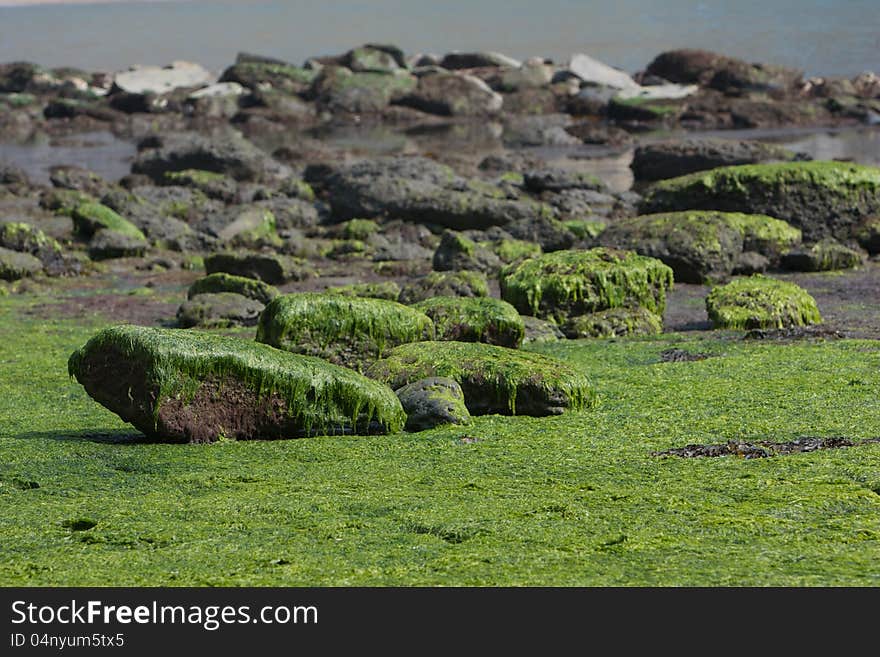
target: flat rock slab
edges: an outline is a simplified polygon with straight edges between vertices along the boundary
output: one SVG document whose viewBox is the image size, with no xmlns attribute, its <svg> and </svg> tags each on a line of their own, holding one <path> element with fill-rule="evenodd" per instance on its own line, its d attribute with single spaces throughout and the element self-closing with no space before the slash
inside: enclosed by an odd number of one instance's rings
<svg viewBox="0 0 880 657">
<path fill-rule="evenodd" d="M 315 435 L 392 433 L 402 430 L 406 418 L 396 394 L 390 389 L 349 370 L 312 357 L 291 354 L 256 342 L 192 331 L 123 325 L 104 329 L 71 355 L 67 368 L 92 398 L 150 437 L 171 442 L 213 442 L 220 439 L 280 439 Z"/>
<path fill-rule="evenodd" d="M 196 87 L 208 85 L 214 82 L 214 76 L 199 64 L 182 61 L 177 61 L 166 67 L 150 66 L 141 66 L 135 67 L 128 71 L 117 73 L 114 80 L 115 86 L 120 90 L 127 93 L 136 94 L 153 93 L 160 94 L 166 93 L 182 87 Z"/>
</svg>

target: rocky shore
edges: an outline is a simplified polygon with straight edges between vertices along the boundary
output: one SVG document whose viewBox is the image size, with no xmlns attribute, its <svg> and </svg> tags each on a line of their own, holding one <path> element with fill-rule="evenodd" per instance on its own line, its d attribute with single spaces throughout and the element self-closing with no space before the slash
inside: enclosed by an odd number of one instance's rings
<svg viewBox="0 0 880 657">
<path fill-rule="evenodd" d="M 48 185 L 7 161 L 0 168 L 0 294 L 44 292 L 127 270 L 179 278 L 179 309 L 156 322 L 126 315 L 118 319 L 154 326 L 107 328 L 70 358 L 69 369 L 93 397 L 150 436 L 182 441 L 418 430 L 484 413 L 548 415 L 590 408 L 596 398 L 592 381 L 564 363 L 518 350 L 529 341 L 656 334 L 663 331 L 668 297 L 677 285 L 715 286 L 706 299 L 706 321 L 733 331 L 787 329 L 822 322 L 821 309 L 807 292 L 779 275 L 861 268 L 880 250 L 880 169 L 852 162 L 813 161 L 805 154 L 757 141 L 700 137 L 700 131 L 746 128 L 866 127 L 880 123 L 880 78 L 868 72 L 851 79 L 805 79 L 799 71 L 693 50 L 666 51 L 633 76 L 580 53 L 561 65 L 537 57 L 521 62 L 492 51 L 409 56 L 394 46 L 372 44 L 298 65 L 244 52 L 218 76 L 190 62 L 104 74 L 15 63 L 0 65 L 0 141 L 22 140 L 37 132 L 57 138 L 108 132 L 136 144 L 136 154 L 126 175 L 111 180 L 71 163 L 51 167 Z M 632 189 L 618 189 L 575 166 L 561 166 L 540 149 L 579 148 L 632 149 Z M 354 144 L 322 137 L 345 126 L 375 126 L 413 138 L 417 148 L 366 157 Z M 256 341 L 208 335 L 191 329 L 223 329 L 256 326 Z M 476 158 L 468 145 L 488 137 L 501 146 Z M 687 131 L 687 138 L 657 139 L 662 130 Z M 129 383 L 128 395 L 117 394 L 119 380 Z"/>
</svg>

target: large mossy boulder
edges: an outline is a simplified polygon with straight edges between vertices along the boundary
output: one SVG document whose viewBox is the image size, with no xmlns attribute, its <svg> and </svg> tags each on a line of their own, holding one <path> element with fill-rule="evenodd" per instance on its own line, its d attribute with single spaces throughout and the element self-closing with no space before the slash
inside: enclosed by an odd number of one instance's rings
<svg viewBox="0 0 880 657">
<path fill-rule="evenodd" d="M 767 215 L 783 220 L 801 229 L 805 241 L 817 241 L 828 236 L 848 240 L 856 225 L 866 216 L 880 211 L 880 168 L 833 161 L 814 161 L 732 166 L 692 174 L 655 183 L 643 199 L 641 210 L 646 213 L 699 209 Z"/>
<path fill-rule="evenodd" d="M 259 320 L 256 340 L 291 352 L 323 357 L 329 361 L 358 368 L 366 361 L 378 359 L 400 344 L 430 339 L 434 337 L 434 326 L 430 318 L 418 310 L 393 301 L 369 298 L 353 297 L 335 294 L 297 293 L 277 297 L 268 305 Z"/>
<path fill-rule="evenodd" d="M 567 410 L 580 410 L 593 406 L 596 401 L 594 388 L 586 375 L 551 357 L 482 343 L 433 341 L 402 345 L 392 350 L 388 357 L 371 365 L 366 372 L 367 376 L 384 382 L 396 389 L 425 378 L 438 376 L 454 379 L 462 388 L 468 410 L 474 415 L 488 414 L 545 416 L 559 414 Z"/>
<path fill-rule="evenodd" d="M 513 305 L 520 313 L 563 323 L 570 317 L 618 307 L 643 307 L 661 316 L 665 309 L 666 293 L 673 285 L 673 271 L 658 259 L 639 255 L 633 252 L 601 247 L 588 250 L 559 251 L 523 261 L 503 269 L 500 278 L 502 298 Z"/>
<path fill-rule="evenodd" d="M 275 287 L 260 280 L 218 272 L 201 278 L 193 282 L 187 292 L 187 297 L 191 300 L 194 296 L 210 293 L 221 293 L 225 292 L 238 294 L 266 305 L 278 295 L 278 291 Z"/>
<path fill-rule="evenodd" d="M 293 354 L 251 341 L 178 329 L 163 329 L 125 325 L 104 329 L 71 355 L 67 368 L 92 398 L 152 438 L 178 442 L 210 442 L 222 439 L 275 439 L 330 434 L 359 434 L 399 432 L 406 417 L 393 391 L 356 373 L 315 358 Z"/>
<path fill-rule="evenodd" d="M 706 300 L 706 308 L 710 319 L 717 328 L 746 329 L 781 328 L 814 324 L 822 321 L 816 302 L 810 294 L 795 284 L 757 275 L 751 277 L 734 280 L 726 285 L 713 288 Z"/>
<path fill-rule="evenodd" d="M 687 211 L 638 216 L 614 222 L 600 235 L 599 242 L 605 245 L 633 250 L 642 255 L 659 259 L 672 268 L 676 282 L 701 283 L 727 280 L 735 269 L 744 251 L 753 251 L 765 256 L 772 262 L 778 262 L 780 256 L 801 243 L 801 231 L 780 220 L 761 215 L 704 211 Z"/>
<path fill-rule="evenodd" d="M 517 349 L 522 343 L 525 332 L 523 319 L 512 305 L 499 299 L 488 297 L 435 297 L 415 304 L 415 308 L 425 313 L 434 323 L 437 339 L 465 342 L 482 342 Z"/>
</svg>

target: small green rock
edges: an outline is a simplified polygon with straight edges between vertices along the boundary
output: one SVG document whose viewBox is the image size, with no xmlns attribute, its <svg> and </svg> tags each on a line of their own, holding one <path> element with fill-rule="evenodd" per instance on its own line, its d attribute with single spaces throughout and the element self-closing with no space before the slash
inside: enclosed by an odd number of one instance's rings
<svg viewBox="0 0 880 657">
<path fill-rule="evenodd" d="M 741 329 L 782 328 L 820 323 L 822 319 L 814 299 L 805 290 L 794 284 L 757 275 L 747 278 L 737 279 L 726 285 L 713 288 L 706 300 L 706 307 L 710 319 L 717 328 Z"/>
<path fill-rule="evenodd" d="M 513 348 L 518 348 L 523 341 L 525 330 L 522 318 L 513 306 L 501 300 L 489 297 L 435 297 L 417 303 L 413 307 L 425 313 L 434 322 L 437 339 L 465 342 L 481 342 Z"/>
</svg>

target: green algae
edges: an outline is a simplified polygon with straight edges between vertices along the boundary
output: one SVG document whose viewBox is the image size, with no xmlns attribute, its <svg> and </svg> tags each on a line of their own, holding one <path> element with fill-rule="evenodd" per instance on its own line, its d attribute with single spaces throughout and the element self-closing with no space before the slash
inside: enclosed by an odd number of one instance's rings
<svg viewBox="0 0 880 657">
<path fill-rule="evenodd" d="M 379 226 L 375 221 L 368 219 L 353 219 L 342 224 L 341 228 L 343 237 L 347 240 L 366 240 L 373 234 L 378 231 Z"/>
<path fill-rule="evenodd" d="M 508 239 L 504 239 L 497 242 L 480 243 L 481 246 L 486 246 L 492 249 L 506 265 L 527 258 L 539 256 L 543 253 L 540 245 L 526 240 Z"/>
<path fill-rule="evenodd" d="M 542 394 L 556 406 L 556 413 L 564 408 L 574 411 L 588 409 L 595 405 L 597 399 L 595 389 L 587 376 L 564 363 L 538 354 L 475 342 L 430 341 L 405 344 L 392 350 L 386 358 L 371 365 L 366 372 L 367 376 L 384 382 L 395 390 L 415 381 L 431 377 L 446 377 L 456 380 L 463 389 L 468 410 L 475 415 L 488 413 L 517 414 L 517 397 L 526 397 L 525 402 L 533 402 L 526 414 L 547 415 L 547 411 L 535 412 L 534 406 L 543 408 L 544 404 L 534 402 Z M 525 403 L 520 403 L 520 415 L 524 412 Z"/>
<path fill-rule="evenodd" d="M 397 345 L 431 338 L 434 334 L 433 322 L 420 311 L 393 301 L 331 294 L 298 293 L 276 297 L 265 309 L 258 324 L 257 341 L 297 353 L 309 353 L 347 362 L 348 352 L 355 358 L 381 357 L 386 351 Z"/>
<path fill-rule="evenodd" d="M 145 241 L 145 236 L 135 225 L 111 209 L 99 203 L 89 203 L 78 204 L 71 216 L 78 232 L 86 237 L 90 237 L 99 230 L 105 229 Z"/>
<path fill-rule="evenodd" d="M 62 249 L 57 240 L 48 236 L 40 229 L 30 224 L 22 222 L 0 222 L 0 246 L 16 251 L 26 252 L 41 257 L 61 253 Z"/>
<path fill-rule="evenodd" d="M 525 326 L 522 318 L 513 306 L 501 300 L 489 297 L 434 297 L 414 304 L 413 307 L 425 313 L 434 323 L 437 339 L 467 342 L 481 342 L 513 348 L 518 348 L 522 343 L 525 333 Z"/>
<path fill-rule="evenodd" d="M 673 284 L 672 270 L 657 259 L 605 247 L 588 250 L 558 251 L 512 265 L 502 270 L 500 278 L 502 298 L 512 304 L 520 313 L 562 322 L 570 315 L 577 315 L 621 306 L 642 306 L 662 316 L 665 307 L 665 293 Z"/>
<path fill-rule="evenodd" d="M 416 434 L 265 442 L 227 442 L 191 447 L 146 442 L 69 380 L 63 362 L 99 328 L 92 319 L 52 319 L 26 315 L 36 298 L 14 294 L 0 301 L 0 507 L 4 523 L 0 578 L 7 586 L 518 586 L 781 587 L 878 586 L 880 480 L 877 469 L 880 444 L 771 458 L 661 459 L 649 454 L 689 444 L 843 436 L 859 441 L 880 434 L 875 392 L 880 384 L 880 349 L 874 340 L 801 341 L 787 344 L 730 339 L 723 333 L 689 333 L 630 340 L 569 340 L 535 347 L 600 381 L 604 403 L 590 411 L 547 418 L 483 415 L 466 427 L 450 425 Z M 659 363 L 660 354 L 670 346 L 719 356 L 698 362 Z M 60 523 L 81 517 L 98 523 L 91 531 L 71 533 Z"/>
<path fill-rule="evenodd" d="M 607 227 L 607 223 L 601 220 L 579 219 L 571 219 L 573 220 L 564 221 L 563 225 L 579 239 L 596 239 Z"/>
<path fill-rule="evenodd" d="M 100 360 L 106 352 L 119 359 L 118 367 L 120 374 L 134 368 L 141 369 L 147 389 L 156 391 L 152 400 L 132 400 L 132 404 L 151 403 L 154 420 L 158 419 L 160 408 L 171 398 L 190 400 L 204 382 L 209 379 L 232 380 L 244 384 L 260 397 L 276 395 L 284 400 L 287 412 L 306 435 L 331 432 L 340 427 L 351 427 L 354 432 L 363 431 L 374 421 L 390 432 L 399 431 L 406 420 L 395 394 L 354 372 L 311 357 L 291 354 L 259 343 L 218 335 L 179 329 L 160 329 L 122 324 L 101 330 L 82 347 L 71 354 L 68 363 L 68 374 L 80 380 L 86 375 L 94 359 Z"/>
<path fill-rule="evenodd" d="M 485 297 L 489 296 L 489 287 L 487 278 L 482 272 L 468 270 L 432 272 L 422 278 L 411 282 L 403 287 L 398 301 L 409 304 L 437 296 L 454 296 Z"/>
<path fill-rule="evenodd" d="M 707 313 L 716 327 L 733 329 L 782 328 L 820 323 L 822 319 L 814 299 L 804 290 L 795 284 L 757 275 L 751 277 L 738 279 L 726 285 L 713 288 L 706 300 Z"/>
</svg>

